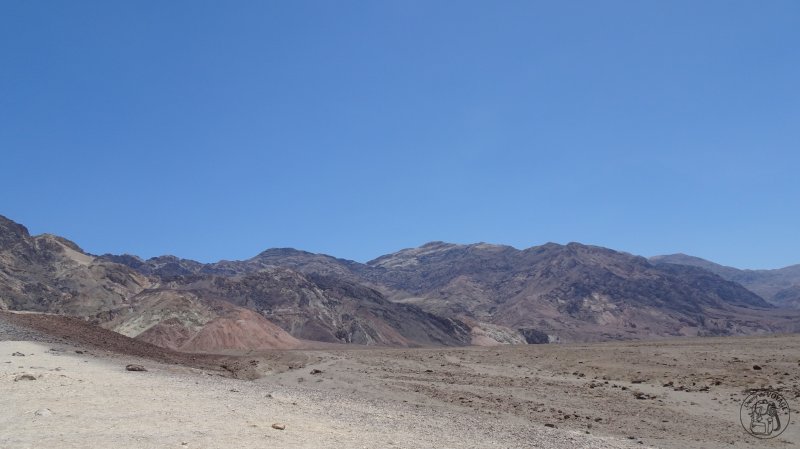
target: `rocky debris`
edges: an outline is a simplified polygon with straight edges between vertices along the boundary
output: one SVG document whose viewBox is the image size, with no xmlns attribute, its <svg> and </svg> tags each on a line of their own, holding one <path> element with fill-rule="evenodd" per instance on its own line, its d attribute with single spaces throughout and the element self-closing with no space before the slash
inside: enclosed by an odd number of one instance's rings
<svg viewBox="0 0 800 449">
<path fill-rule="evenodd" d="M 277 423 L 273 423 L 271 427 L 274 429 L 279 430 L 285 430 L 286 427 L 285 424 Z"/>
<path fill-rule="evenodd" d="M 323 371 L 318 369 L 312 369 L 310 372 L 311 375 L 318 375 L 323 373 Z"/>
<path fill-rule="evenodd" d="M 14 356 L 23 357 L 26 355 L 20 352 L 15 352 L 10 355 Z"/>
<path fill-rule="evenodd" d="M 136 364 L 129 364 L 124 368 L 128 371 L 140 372 L 144 372 L 148 371 L 144 366 Z"/>
<path fill-rule="evenodd" d="M 36 377 L 31 374 L 22 374 L 15 377 L 14 380 L 15 382 L 24 380 L 28 380 L 33 381 L 37 380 Z"/>
<path fill-rule="evenodd" d="M 633 391 L 634 398 L 640 400 L 644 400 L 655 399 L 656 397 L 657 396 L 650 395 L 642 392 L 636 391 L 634 393 Z"/>
</svg>

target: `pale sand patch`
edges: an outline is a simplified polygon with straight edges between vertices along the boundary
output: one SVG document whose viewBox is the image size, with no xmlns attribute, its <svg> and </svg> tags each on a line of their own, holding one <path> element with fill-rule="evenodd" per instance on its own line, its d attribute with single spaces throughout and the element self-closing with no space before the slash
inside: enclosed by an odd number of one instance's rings
<svg viewBox="0 0 800 449">
<path fill-rule="evenodd" d="M 257 382 L 232 380 L 193 369 L 121 357 L 104 358 L 88 354 L 75 354 L 75 348 L 26 342 L 1 341 L 0 350 L 0 448 L 183 448 L 242 448 L 255 447 L 286 448 L 526 448 L 535 447 L 561 449 L 644 447 L 622 441 L 512 422 L 503 419 L 472 415 L 456 409 L 414 407 L 402 403 L 372 400 L 330 391 L 280 386 L 265 378 Z M 130 362 L 145 364 L 149 372 L 128 372 L 123 368 Z M 14 381 L 15 377 L 25 372 L 33 375 L 38 379 Z M 273 423 L 285 423 L 286 431 L 270 428 Z M 10 355 L 17 351 L 27 355 L 23 357 Z"/>
</svg>

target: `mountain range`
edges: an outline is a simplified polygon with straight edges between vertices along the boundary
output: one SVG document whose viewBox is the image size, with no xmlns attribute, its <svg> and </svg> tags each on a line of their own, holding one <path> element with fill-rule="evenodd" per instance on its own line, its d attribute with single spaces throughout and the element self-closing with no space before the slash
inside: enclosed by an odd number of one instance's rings
<svg viewBox="0 0 800 449">
<path fill-rule="evenodd" d="M 800 308 L 800 264 L 778 269 L 766 270 L 743 270 L 714 263 L 701 258 L 680 254 L 651 257 L 651 261 L 658 263 L 669 263 L 699 267 L 714 273 L 726 279 L 740 284 L 776 306 Z"/>
<path fill-rule="evenodd" d="M 201 352 L 305 347 L 322 344 L 357 344 L 393 346 L 480 345 L 612 340 L 702 335 L 730 335 L 799 331 L 800 319 L 791 293 L 800 285 L 791 275 L 792 271 L 750 282 L 727 267 L 703 265 L 674 255 L 648 259 L 605 248 L 574 243 L 563 245 L 550 243 L 522 250 L 507 246 L 482 243 L 467 245 L 434 242 L 386 255 L 363 263 L 288 248 L 267 250 L 248 260 L 204 263 L 167 255 L 144 260 L 134 255 L 91 255 L 67 239 L 52 235 L 31 236 L 25 227 L 0 215 L 0 309 L 76 315 L 119 333 L 172 349 Z"/>
</svg>

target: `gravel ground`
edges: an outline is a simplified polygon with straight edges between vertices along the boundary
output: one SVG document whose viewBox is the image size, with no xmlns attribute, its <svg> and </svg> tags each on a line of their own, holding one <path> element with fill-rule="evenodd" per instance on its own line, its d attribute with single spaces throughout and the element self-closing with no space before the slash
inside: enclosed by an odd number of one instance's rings
<svg viewBox="0 0 800 449">
<path fill-rule="evenodd" d="M 187 355 L 164 350 L 90 326 L 83 321 L 51 316 L 19 316 L 0 312 L 0 448 L 168 447 L 223 448 L 232 447 L 325 448 L 609 448 L 654 447 L 666 449 L 757 448 L 800 447 L 800 427 L 796 422 L 800 400 L 800 336 L 709 338 L 574 345 L 532 345 L 519 347 L 399 349 L 362 348 L 277 351 L 221 356 Z M 781 436 L 759 441 L 744 432 L 739 422 L 739 404 L 752 388 L 771 388 L 787 397 L 794 419 Z M 142 363 L 149 371 L 138 373 L 124 370 L 127 363 Z M 286 430 L 272 429 L 273 422 L 286 424 Z M 36 380 L 20 379 L 27 374 Z"/>
<path fill-rule="evenodd" d="M 89 353 L 77 354 L 74 347 L 28 342 L 0 341 L 0 396 L 4 400 L 0 412 L 0 448 L 102 448 L 113 447 L 144 448 L 163 447 L 218 448 L 243 447 L 312 448 L 366 448 L 387 447 L 410 448 L 543 448 L 562 449 L 643 447 L 624 441 L 537 426 L 499 416 L 484 416 L 446 407 L 420 407 L 392 400 L 366 399 L 358 395 L 275 384 L 268 377 L 255 382 L 227 378 L 197 369 L 133 359 L 100 357 Z M 126 372 L 125 364 L 133 361 L 145 364 L 147 372 Z M 14 380 L 28 373 L 37 380 Z M 285 424 L 286 430 L 272 429 L 274 423 Z M 15 351 L 26 355 L 14 356 Z"/>
<path fill-rule="evenodd" d="M 10 341 L 8 340 L 54 343 L 64 343 L 64 340 L 54 337 L 48 336 L 32 329 L 13 323 L 0 316 L 0 341 Z"/>
</svg>

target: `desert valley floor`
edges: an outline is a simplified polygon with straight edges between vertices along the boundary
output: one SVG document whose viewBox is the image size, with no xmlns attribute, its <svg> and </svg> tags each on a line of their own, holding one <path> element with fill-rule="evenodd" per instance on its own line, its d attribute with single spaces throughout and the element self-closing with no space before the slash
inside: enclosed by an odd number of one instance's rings
<svg viewBox="0 0 800 449">
<path fill-rule="evenodd" d="M 8 322 L 7 315 L 0 317 L 0 447 L 5 448 L 234 448 L 611 448 L 648 447 L 677 449 L 698 448 L 788 448 L 800 446 L 800 426 L 793 421 L 782 435 L 772 440 L 758 440 L 744 433 L 739 421 L 739 405 L 750 388 L 772 387 L 782 392 L 795 414 L 800 400 L 800 336 L 701 338 L 640 342 L 421 349 L 331 348 L 172 358 L 166 352 L 150 358 L 103 339 L 92 341 L 55 337 Z M 126 371 L 126 364 L 143 364 L 147 372 Z M 284 431 L 272 428 L 275 423 L 286 425 Z"/>
</svg>

